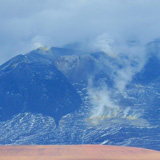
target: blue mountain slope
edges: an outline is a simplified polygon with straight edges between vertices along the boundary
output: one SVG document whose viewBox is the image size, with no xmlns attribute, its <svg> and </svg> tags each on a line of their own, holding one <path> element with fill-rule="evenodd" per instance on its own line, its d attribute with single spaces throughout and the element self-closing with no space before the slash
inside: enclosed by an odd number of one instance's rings
<svg viewBox="0 0 160 160">
<path fill-rule="evenodd" d="M 160 69 L 159 71 L 160 65 L 160 60 L 157 56 L 153 55 L 154 56 L 149 57 L 148 61 L 140 73 L 136 73 L 138 74 L 134 77 L 134 81 L 137 83 L 143 84 L 146 85 L 152 82 L 153 83 L 159 79 L 160 79 Z"/>
<path fill-rule="evenodd" d="M 62 56 L 58 58 L 54 61 L 55 66 L 69 79 L 72 84 L 82 84 L 87 86 L 88 84 L 88 80 L 91 78 L 93 78 L 97 83 L 99 79 L 101 79 L 105 78 L 107 82 L 107 84 L 111 86 L 113 82 L 112 77 L 112 69 L 110 66 L 111 63 L 115 63 L 113 58 L 108 57 L 105 53 L 101 52 L 94 52 L 96 53 L 77 54 Z"/>
<path fill-rule="evenodd" d="M 158 46 L 157 41 L 147 45 L 147 50 L 149 57 L 141 71 L 137 72 L 132 76 L 132 80 L 128 82 L 124 90 L 120 91 L 116 86 L 118 74 L 125 70 L 127 57 L 115 57 L 111 57 L 102 52 L 90 53 L 82 53 L 79 51 L 61 48 L 41 48 L 33 51 L 25 55 L 20 55 L 0 66 L 0 113 L 1 117 L 0 128 L 0 144 L 98 144 L 119 145 L 140 147 L 160 150 L 160 128 L 159 124 L 160 120 L 160 76 L 159 68 L 160 66 L 160 61 L 157 54 Z"/>
<path fill-rule="evenodd" d="M 5 64 L 1 66 L 0 73 L 0 106 L 1 110 L 0 111 L 0 116 L 1 114 L 0 120 L 6 120 L 12 117 L 13 115 L 24 112 L 39 113 L 53 117 L 57 122 L 65 115 L 76 110 L 81 104 L 81 100 L 75 89 L 74 89 L 65 76 L 52 65 L 35 62 L 28 61 L 24 56 L 18 56 L 13 59 Z"/>
</svg>

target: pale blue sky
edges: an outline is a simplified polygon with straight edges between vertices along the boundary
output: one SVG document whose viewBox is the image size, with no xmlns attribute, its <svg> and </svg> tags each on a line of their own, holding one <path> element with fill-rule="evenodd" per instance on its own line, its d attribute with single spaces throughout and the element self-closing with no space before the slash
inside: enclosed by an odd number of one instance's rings
<svg viewBox="0 0 160 160">
<path fill-rule="evenodd" d="M 1 20 L 0 29 L 0 64 L 12 57 L 18 54 L 23 54 L 42 45 L 45 46 L 62 46 L 68 43 L 78 42 L 85 43 L 84 47 L 96 48 L 97 39 L 101 37 L 105 39 L 103 43 L 107 42 L 107 46 L 114 41 L 118 44 L 122 44 L 129 40 L 137 40 L 144 44 L 156 38 L 160 37 L 160 0 L 58 0 L 0 0 L 0 22 Z"/>
</svg>

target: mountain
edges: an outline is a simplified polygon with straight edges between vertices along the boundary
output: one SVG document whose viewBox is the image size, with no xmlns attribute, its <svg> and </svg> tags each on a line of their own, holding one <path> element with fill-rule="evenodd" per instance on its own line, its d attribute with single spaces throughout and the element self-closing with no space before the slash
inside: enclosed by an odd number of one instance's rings
<svg viewBox="0 0 160 160">
<path fill-rule="evenodd" d="M 55 121 L 57 122 L 65 115 L 76 110 L 81 105 L 81 101 L 80 97 L 76 91 L 67 79 L 55 66 L 48 63 L 39 62 L 35 60 L 35 61 L 30 59 L 34 57 L 21 55 L 14 58 L 0 67 L 0 109 L 1 107 L 0 113 L 1 117 L 0 118 L 1 121 L 7 120 L 13 116 L 19 113 L 31 112 L 34 113 L 42 113 L 43 115 L 50 116 L 54 117 Z"/>
<path fill-rule="evenodd" d="M 24 55 L 19 55 L 0 66 L 0 144 L 95 144 L 118 145 L 140 147 L 151 149 L 160 150 L 160 124 L 159 126 L 160 118 L 160 73 L 159 71 L 160 61 L 158 53 L 160 41 L 156 40 L 146 45 L 146 53 L 147 57 L 144 64 L 140 61 L 133 60 L 127 55 L 112 56 L 106 53 L 102 52 L 87 53 L 71 49 L 59 48 L 46 48 L 42 47 Z"/>
</svg>

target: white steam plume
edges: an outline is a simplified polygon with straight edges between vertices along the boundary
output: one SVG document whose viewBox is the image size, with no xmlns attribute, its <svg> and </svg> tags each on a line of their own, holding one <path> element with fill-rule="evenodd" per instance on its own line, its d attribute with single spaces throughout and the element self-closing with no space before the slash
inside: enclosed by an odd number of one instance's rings
<svg viewBox="0 0 160 160">
<path fill-rule="evenodd" d="M 134 75 L 142 69 L 145 63 L 147 58 L 144 49 L 144 45 L 139 43 L 138 41 L 126 41 L 119 43 L 107 35 L 103 34 L 90 43 L 91 44 L 92 44 L 94 49 L 97 50 L 101 50 L 101 51 L 106 53 L 107 56 L 115 60 L 116 64 L 105 60 L 102 62 L 104 66 L 109 67 L 112 69 L 112 75 L 110 75 L 113 80 L 114 84 L 113 88 L 109 88 L 106 83 L 102 83 L 100 86 L 96 87 L 95 88 L 92 84 L 92 80 L 90 79 L 89 81 L 88 92 L 91 104 L 93 105 L 93 108 L 90 119 L 97 122 L 97 121 L 102 120 L 109 118 L 125 118 L 129 120 L 134 120 L 140 117 L 130 106 L 126 106 L 127 108 L 127 117 L 126 115 L 126 111 L 123 107 L 124 111 L 122 111 L 115 98 L 114 100 L 111 95 L 117 93 L 122 95 L 125 93 L 126 89 L 126 85 L 130 83 L 131 82 Z"/>
</svg>

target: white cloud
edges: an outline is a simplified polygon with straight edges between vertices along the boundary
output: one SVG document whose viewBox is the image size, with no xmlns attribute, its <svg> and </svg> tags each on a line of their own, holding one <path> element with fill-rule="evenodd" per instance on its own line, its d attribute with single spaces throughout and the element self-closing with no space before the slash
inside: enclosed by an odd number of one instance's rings
<svg viewBox="0 0 160 160">
<path fill-rule="evenodd" d="M 37 36 L 43 37 L 45 43 L 41 45 L 56 46 L 62 46 L 68 43 L 85 41 L 86 42 L 95 39 L 104 33 L 108 35 L 115 35 L 114 38 L 119 37 L 119 41 L 125 41 L 134 39 L 139 40 L 145 43 L 152 40 L 152 39 L 160 37 L 160 26 L 159 17 L 160 11 L 159 9 L 160 1 L 154 0 L 103 0 L 99 1 L 95 0 L 63 0 L 59 1 L 53 0 L 6 0 L 0 0 L 0 19 L 1 23 L 0 28 L 0 56 L 2 57 L 0 60 L 1 63 L 20 52 L 23 53 L 32 49 L 33 44 L 32 39 Z"/>
<path fill-rule="evenodd" d="M 105 33 L 103 33 L 103 34 L 97 37 L 97 38 L 90 42 L 89 47 L 91 50 L 97 51 L 101 51 L 105 53 L 109 56 L 111 57 L 115 57 L 117 56 L 114 50 L 116 49 L 113 47 L 117 47 L 115 45 L 115 40 L 111 37 Z"/>
<path fill-rule="evenodd" d="M 137 110 L 129 106 L 119 106 L 118 103 L 117 99 L 112 97 L 112 94 L 115 94 L 115 92 L 102 83 L 99 87 L 95 87 L 92 83 L 92 79 L 89 79 L 88 93 L 90 102 L 92 106 L 92 108 L 90 111 L 90 115 L 86 120 L 86 122 L 92 125 L 102 125 L 109 126 L 113 127 L 113 125 L 129 125 L 142 128 L 150 127 L 150 125 L 146 120 L 142 118 L 143 113 L 141 109 L 137 109 Z"/>
</svg>

